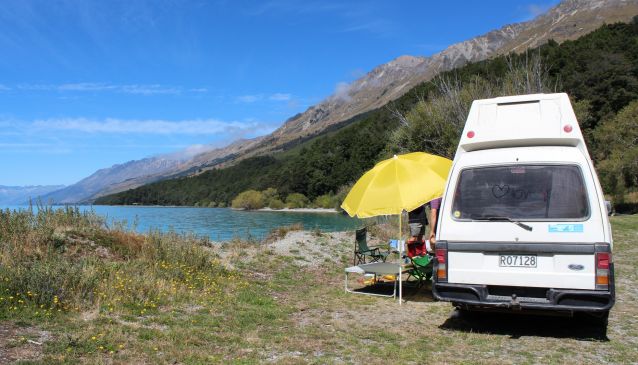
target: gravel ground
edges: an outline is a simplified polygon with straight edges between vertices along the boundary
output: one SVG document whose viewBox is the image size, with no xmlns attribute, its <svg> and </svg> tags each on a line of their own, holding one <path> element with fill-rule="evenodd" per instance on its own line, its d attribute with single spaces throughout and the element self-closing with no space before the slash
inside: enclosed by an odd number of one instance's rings
<svg viewBox="0 0 638 365">
<path fill-rule="evenodd" d="M 300 266 L 313 267 L 319 267 L 327 261 L 334 262 L 339 262 L 340 257 L 354 248 L 354 234 L 351 232 L 338 232 L 317 234 L 309 231 L 292 231 L 287 233 L 285 237 L 268 244 L 268 248 L 273 250 L 278 255 L 293 257 Z"/>
</svg>

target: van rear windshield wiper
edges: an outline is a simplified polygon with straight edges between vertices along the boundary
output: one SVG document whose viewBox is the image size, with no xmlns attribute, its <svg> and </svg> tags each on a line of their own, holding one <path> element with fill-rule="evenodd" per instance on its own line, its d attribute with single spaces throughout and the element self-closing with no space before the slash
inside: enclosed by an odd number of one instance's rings
<svg viewBox="0 0 638 365">
<path fill-rule="evenodd" d="M 470 217 L 472 220 L 483 221 L 505 221 L 513 223 L 522 228 L 528 231 L 532 231 L 533 227 L 530 226 L 521 222 L 514 220 L 508 217 L 494 216 L 471 215 Z"/>
</svg>

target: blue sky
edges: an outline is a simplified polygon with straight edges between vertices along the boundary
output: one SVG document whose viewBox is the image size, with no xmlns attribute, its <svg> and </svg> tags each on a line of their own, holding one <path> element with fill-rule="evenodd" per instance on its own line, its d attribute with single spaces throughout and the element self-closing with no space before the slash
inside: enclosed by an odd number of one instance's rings
<svg viewBox="0 0 638 365">
<path fill-rule="evenodd" d="M 350 82 L 378 65 L 402 55 L 431 55 L 451 45 L 508 24 L 528 20 L 556 4 L 557 0 L 519 1 L 359 1 L 307 0 L 241 1 L 113 0 L 105 1 L 3 0 L 0 10 L 0 185 L 31 185 L 72 184 L 101 168 L 135 159 L 187 149 L 193 153 L 203 146 L 223 146 L 238 138 L 249 138 L 271 132 L 291 116 L 306 109 L 334 92 L 338 84 Z"/>
</svg>

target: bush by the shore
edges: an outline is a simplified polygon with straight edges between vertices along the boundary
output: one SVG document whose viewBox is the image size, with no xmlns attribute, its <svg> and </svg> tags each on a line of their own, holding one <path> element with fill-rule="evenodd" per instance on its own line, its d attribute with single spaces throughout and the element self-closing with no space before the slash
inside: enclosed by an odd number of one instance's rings
<svg viewBox="0 0 638 365">
<path fill-rule="evenodd" d="M 339 198 L 332 194 L 326 194 L 318 197 L 312 202 L 304 195 L 300 193 L 291 193 L 284 197 L 278 193 L 277 189 L 273 188 L 269 188 L 262 191 L 250 190 L 239 193 L 232 201 L 231 207 L 236 209 L 255 210 L 260 209 L 265 207 L 276 210 L 287 208 L 293 209 L 302 208 L 333 208 L 340 204 Z"/>
<path fill-rule="evenodd" d="M 243 209 L 252 210 L 259 209 L 264 207 L 264 197 L 263 193 L 255 190 L 247 190 L 237 195 L 233 200 L 231 204 L 232 208 L 239 209 Z"/>
</svg>

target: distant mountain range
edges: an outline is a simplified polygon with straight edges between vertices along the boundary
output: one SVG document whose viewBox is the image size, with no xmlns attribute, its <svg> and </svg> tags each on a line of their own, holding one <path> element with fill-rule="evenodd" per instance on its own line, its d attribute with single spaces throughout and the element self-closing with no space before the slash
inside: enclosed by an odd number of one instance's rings
<svg viewBox="0 0 638 365">
<path fill-rule="evenodd" d="M 0 205 L 19 205 L 27 203 L 31 200 L 35 203 L 42 197 L 51 192 L 64 188 L 64 185 L 43 186 L 0 186 Z M 43 198 L 42 202 L 46 202 Z"/>
<path fill-rule="evenodd" d="M 249 140 L 239 140 L 223 148 L 211 149 L 205 152 L 199 153 L 194 156 L 179 152 L 127 162 L 99 170 L 75 184 L 68 186 L 43 196 L 43 200 L 58 203 L 88 203 L 101 196 L 119 192 L 163 179 L 196 173 L 210 166 L 221 166 L 224 162 L 237 156 L 259 142 L 261 137 Z"/>
<path fill-rule="evenodd" d="M 521 52 L 546 42 L 551 39 L 560 42 L 577 38 L 592 31 L 605 23 L 626 22 L 638 13 L 638 0 L 564 0 L 552 9 L 530 21 L 508 25 L 472 39 L 452 45 L 443 51 L 430 57 L 401 56 L 374 69 L 316 105 L 289 119 L 278 129 L 269 135 L 249 140 L 238 141 L 224 148 L 212 149 L 188 159 L 178 159 L 162 156 L 133 161 L 100 170 L 77 183 L 44 196 L 59 203 L 71 203 L 91 201 L 98 197 L 134 188 L 148 183 L 173 177 L 196 174 L 206 170 L 227 166 L 247 157 L 280 151 L 332 128 L 340 127 L 356 116 L 383 106 L 399 97 L 418 84 L 430 80 L 440 72 L 450 70 L 471 62 L 481 61 L 494 56 L 514 52 Z"/>
</svg>

